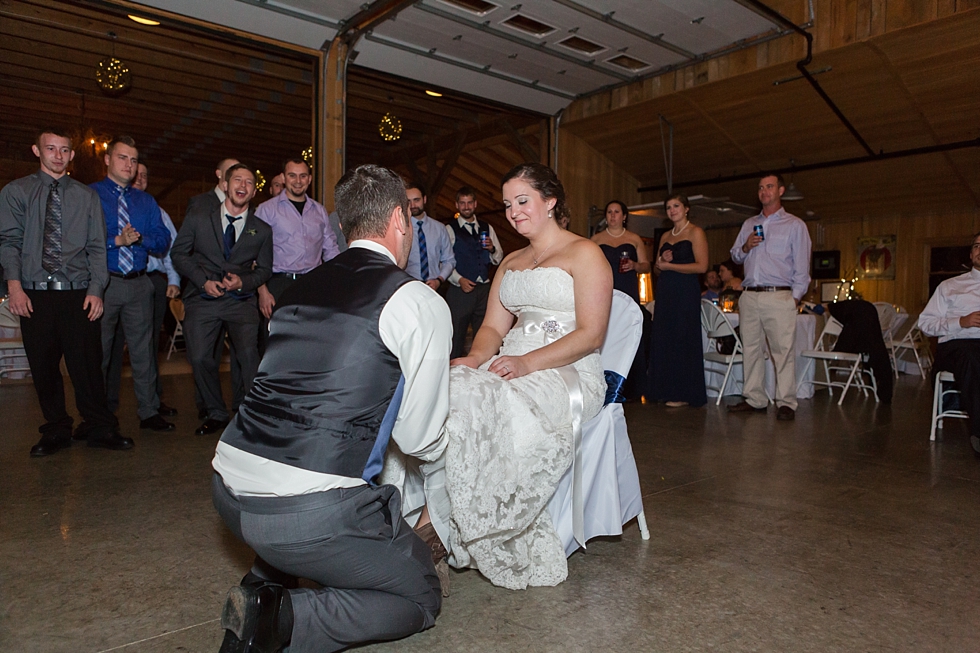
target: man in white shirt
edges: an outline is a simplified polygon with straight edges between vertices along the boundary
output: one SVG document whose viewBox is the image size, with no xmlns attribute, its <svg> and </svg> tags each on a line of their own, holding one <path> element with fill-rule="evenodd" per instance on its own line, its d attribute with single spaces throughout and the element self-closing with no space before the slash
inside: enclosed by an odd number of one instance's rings
<svg viewBox="0 0 980 653">
<path fill-rule="evenodd" d="M 452 246 L 443 224 L 426 215 L 425 206 L 427 199 L 424 188 L 418 183 L 408 182 L 405 187 L 409 203 L 413 233 L 412 245 L 405 271 L 414 278 L 421 280 L 437 291 L 449 277 L 455 267 L 455 260 Z"/>
<path fill-rule="evenodd" d="M 972 267 L 970 271 L 940 283 L 918 320 L 918 326 L 925 334 L 940 338 L 935 360 L 936 371 L 947 371 L 953 373 L 960 391 L 961 408 L 969 414 L 971 444 L 976 453 L 980 456 L 980 232 L 973 239 L 970 257 Z"/>
<path fill-rule="evenodd" d="M 490 285 L 489 265 L 499 265 L 503 258 L 503 251 L 492 226 L 478 221 L 476 217 L 477 202 L 474 189 L 465 185 L 457 191 L 456 198 L 457 217 L 446 228 L 453 250 L 455 261 L 455 268 L 449 278 L 450 284 L 445 298 L 452 314 L 453 330 L 453 347 L 451 357 L 457 358 L 465 355 L 464 349 L 467 329 L 472 327 L 474 334 L 479 330 L 485 315 Z"/>
<path fill-rule="evenodd" d="M 216 447 L 212 489 L 215 506 L 227 525 L 257 553 L 256 564 L 238 587 L 231 588 L 222 617 L 227 651 L 263 650 L 336 651 L 362 642 L 398 639 L 432 626 L 441 606 L 440 585 L 428 546 L 401 517 L 401 495 L 392 485 L 375 485 L 390 438 L 402 452 L 427 464 L 440 462 L 447 443 L 442 428 L 448 413 L 450 318 L 446 303 L 430 288 L 403 272 L 413 238 L 402 179 L 388 169 L 366 164 L 347 172 L 335 187 L 335 204 L 351 242 L 348 250 L 305 275 L 284 292 L 272 317 L 269 343 L 253 387 Z M 287 590 L 275 581 L 293 576 L 312 579 L 322 588 Z"/>
</svg>

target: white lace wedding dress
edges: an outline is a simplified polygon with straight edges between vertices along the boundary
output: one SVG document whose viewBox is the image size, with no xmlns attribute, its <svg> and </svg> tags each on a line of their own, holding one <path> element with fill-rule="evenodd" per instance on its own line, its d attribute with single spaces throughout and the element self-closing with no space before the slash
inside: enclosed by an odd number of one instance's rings
<svg viewBox="0 0 980 653">
<path fill-rule="evenodd" d="M 567 577 L 566 555 L 546 508 L 560 480 L 573 461 L 572 409 L 568 382 L 576 377 L 552 368 L 507 381 L 486 370 L 490 361 L 477 370 L 460 366 L 451 369 L 446 473 L 451 509 L 450 527 L 454 564 L 458 567 L 477 567 L 493 584 L 512 589 L 557 585 Z M 522 355 L 546 345 L 575 329 L 573 278 L 561 268 L 547 267 L 524 271 L 507 271 L 500 284 L 500 301 L 519 319 L 504 339 L 500 355 Z M 582 397 L 582 423 L 592 418 L 602 407 L 606 388 L 599 354 L 593 352 L 573 364 Z"/>
</svg>

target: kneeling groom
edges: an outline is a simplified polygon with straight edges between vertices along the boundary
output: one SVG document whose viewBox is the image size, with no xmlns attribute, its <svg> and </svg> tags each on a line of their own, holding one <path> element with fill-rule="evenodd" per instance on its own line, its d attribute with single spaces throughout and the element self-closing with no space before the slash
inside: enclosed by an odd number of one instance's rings
<svg viewBox="0 0 980 653">
<path fill-rule="evenodd" d="M 363 642 L 401 638 L 431 627 L 441 606 L 440 587 L 429 549 L 401 517 L 401 496 L 393 486 L 376 485 L 389 437 L 403 453 L 427 462 L 441 458 L 446 445 L 442 429 L 447 416 L 451 320 L 447 306 L 437 292 L 403 272 L 413 240 L 403 180 L 386 168 L 366 164 L 346 173 L 335 188 L 335 201 L 350 249 L 302 277 L 281 296 L 271 320 L 268 346 L 251 390 L 218 443 L 214 460 L 213 501 L 224 522 L 257 553 L 255 567 L 228 595 L 221 622 L 227 631 L 221 652 L 280 652 L 288 643 L 290 653 L 335 651 Z M 323 589 L 286 589 L 275 581 L 290 576 L 309 578 Z"/>
</svg>

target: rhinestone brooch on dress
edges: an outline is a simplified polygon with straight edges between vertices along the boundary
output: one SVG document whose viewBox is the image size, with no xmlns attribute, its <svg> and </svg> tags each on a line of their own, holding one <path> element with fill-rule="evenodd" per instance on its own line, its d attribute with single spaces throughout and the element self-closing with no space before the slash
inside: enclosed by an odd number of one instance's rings
<svg viewBox="0 0 980 653">
<path fill-rule="evenodd" d="M 551 334 L 555 334 L 560 333 L 561 327 L 558 321 L 554 320 L 548 320 L 542 323 L 542 329 L 547 333 Z"/>
</svg>

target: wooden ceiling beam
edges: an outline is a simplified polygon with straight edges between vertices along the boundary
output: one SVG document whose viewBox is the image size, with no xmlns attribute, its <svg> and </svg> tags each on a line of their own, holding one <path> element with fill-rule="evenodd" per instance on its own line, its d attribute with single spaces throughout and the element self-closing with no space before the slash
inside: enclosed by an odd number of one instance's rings
<svg viewBox="0 0 980 653">
<path fill-rule="evenodd" d="M 434 182 L 430 191 L 432 195 L 437 197 L 441 192 L 443 187 L 458 159 L 467 138 L 467 133 L 463 131 L 458 134 L 456 143 L 444 159 L 442 166 Z"/>
</svg>

